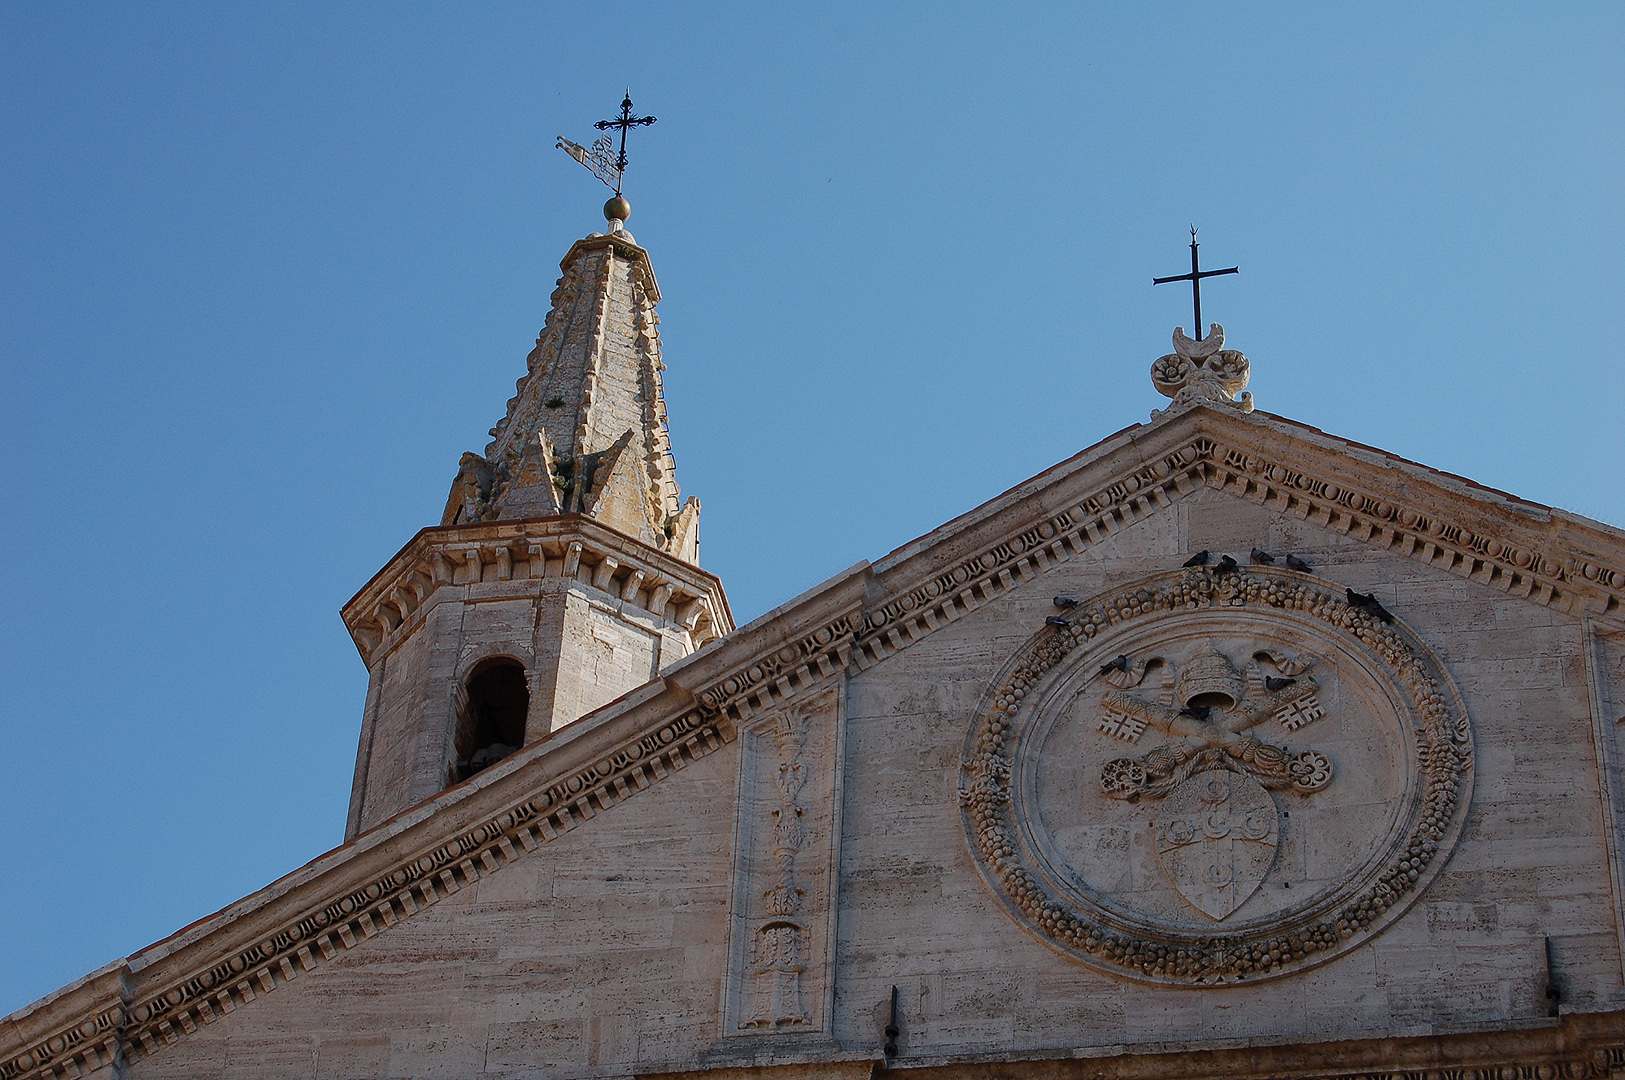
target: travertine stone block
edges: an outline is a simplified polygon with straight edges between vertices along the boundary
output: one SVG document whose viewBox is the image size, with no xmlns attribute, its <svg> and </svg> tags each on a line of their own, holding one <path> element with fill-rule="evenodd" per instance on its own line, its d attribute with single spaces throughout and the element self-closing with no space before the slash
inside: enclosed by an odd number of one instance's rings
<svg viewBox="0 0 1625 1080">
<path fill-rule="evenodd" d="M 147 1076 L 803 1077 L 869 1074 L 894 1036 L 893 1068 L 938 1077 L 1414 1077 L 1429 1080 L 1606 1080 L 1625 1068 L 1620 716 L 1625 713 L 1625 535 L 1231 404 L 1204 405 L 1181 387 L 1156 423 L 1129 429 L 873 564 L 862 563 L 736 632 L 714 578 L 584 517 L 447 526 L 417 537 L 344 611 L 371 672 L 351 842 L 226 910 L 0 1024 L 3 1080 L 100 1073 Z M 500 652 L 527 666 L 533 719 L 591 710 L 447 791 L 430 785 L 469 665 Z M 584 326 L 561 327 L 559 340 L 597 349 Z"/>
</svg>

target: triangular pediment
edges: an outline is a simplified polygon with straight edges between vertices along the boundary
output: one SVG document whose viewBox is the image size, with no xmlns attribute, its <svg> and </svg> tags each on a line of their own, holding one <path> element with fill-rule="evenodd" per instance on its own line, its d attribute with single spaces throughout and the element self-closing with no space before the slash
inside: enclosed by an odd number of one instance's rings
<svg viewBox="0 0 1625 1080">
<path fill-rule="evenodd" d="M 1533 503 L 1279 417 L 1199 406 L 1124 430 L 888 555 L 873 567 L 888 582 L 914 566 L 955 564 L 934 576 L 926 591 L 944 589 L 1008 562 L 1063 559 L 1182 500 L 1197 489 L 1214 490 L 1307 520 L 1347 537 L 1479 580 L 1569 613 L 1619 618 L 1625 599 L 1625 531 L 1550 507 Z M 898 597 L 890 605 L 865 618 L 872 627 L 899 618 L 931 599 L 917 589 Z"/>
<path fill-rule="evenodd" d="M 1625 532 L 1520 499 L 1270 415 L 1197 405 L 1124 430 L 871 564 L 859 564 L 679 662 L 659 678 L 470 780 L 420 804 L 216 915 L 9 1018 L 0 1054 L 10 1078 L 110 1065 L 116 1049 L 135 1057 L 155 1053 L 442 901 L 602 816 L 727 746 L 775 711 L 821 694 L 1034 580 L 1196 497 L 1244 500 L 1382 551 L 1570 615 L 1619 627 L 1625 602 Z M 730 829 L 733 811 L 724 809 L 711 827 Z"/>
</svg>

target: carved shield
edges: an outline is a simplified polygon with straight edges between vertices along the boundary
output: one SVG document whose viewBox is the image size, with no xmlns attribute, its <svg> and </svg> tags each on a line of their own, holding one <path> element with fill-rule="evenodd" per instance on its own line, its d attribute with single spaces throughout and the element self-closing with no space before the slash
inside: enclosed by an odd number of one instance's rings
<svg viewBox="0 0 1625 1080">
<path fill-rule="evenodd" d="M 1167 795 L 1154 826 L 1159 859 L 1171 882 L 1184 899 L 1213 920 L 1223 920 L 1245 902 L 1257 889 L 1273 862 L 1279 837 L 1277 809 L 1270 794 L 1251 775 L 1212 768 L 1192 775 Z"/>
</svg>

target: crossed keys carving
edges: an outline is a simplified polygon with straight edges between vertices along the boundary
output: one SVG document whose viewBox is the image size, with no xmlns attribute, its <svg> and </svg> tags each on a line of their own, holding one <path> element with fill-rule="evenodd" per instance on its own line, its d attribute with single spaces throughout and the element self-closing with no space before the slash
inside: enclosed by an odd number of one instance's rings
<svg viewBox="0 0 1625 1080">
<path fill-rule="evenodd" d="M 1292 731 L 1320 713 L 1313 680 L 1305 674 L 1307 663 L 1261 651 L 1255 654 L 1244 678 L 1212 642 L 1185 666 L 1174 689 L 1174 706 L 1126 692 L 1143 681 L 1148 669 L 1167 660 L 1152 658 L 1131 663 L 1123 656 L 1101 670 L 1114 686 L 1103 693 L 1101 703 L 1113 723 L 1132 729 L 1135 736 L 1147 725 L 1169 735 L 1170 742 L 1140 757 L 1109 760 L 1100 771 L 1103 793 L 1121 799 L 1166 795 L 1190 776 L 1205 769 L 1222 768 L 1253 775 L 1265 788 L 1291 788 L 1307 793 L 1325 786 L 1333 778 L 1330 760 L 1317 750 L 1307 749 L 1295 754 L 1248 733 L 1271 716 L 1281 716 Z M 1270 660 L 1285 677 L 1265 678 L 1258 659 Z"/>
<path fill-rule="evenodd" d="M 1134 800 L 1143 795 L 1164 800 L 1152 824 L 1159 861 L 1179 895 L 1212 920 L 1222 920 L 1239 908 L 1257 889 L 1272 864 L 1279 841 L 1280 818 L 1268 788 L 1314 792 L 1330 782 L 1333 768 L 1325 754 L 1309 748 L 1297 753 L 1263 741 L 1249 731 L 1275 716 L 1288 731 L 1295 731 L 1321 716 L 1315 681 L 1307 673 L 1308 664 L 1264 650 L 1254 651 L 1243 675 L 1211 640 L 1183 666 L 1172 686 L 1172 705 L 1129 691 L 1143 684 L 1153 667 L 1172 676 L 1173 664 L 1161 656 L 1132 661 L 1122 655 L 1099 671 L 1111 685 L 1101 696 L 1103 732 L 1135 741 L 1147 725 L 1164 732 L 1170 740 L 1138 758 L 1117 758 L 1101 767 L 1102 792 L 1115 799 Z M 1281 675 L 1265 676 L 1261 661 L 1271 664 Z"/>
</svg>

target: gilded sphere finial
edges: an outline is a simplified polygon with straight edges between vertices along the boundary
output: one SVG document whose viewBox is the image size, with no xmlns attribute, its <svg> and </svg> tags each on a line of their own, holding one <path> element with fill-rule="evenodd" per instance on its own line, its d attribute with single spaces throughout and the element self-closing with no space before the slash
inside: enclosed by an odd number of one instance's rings
<svg viewBox="0 0 1625 1080">
<path fill-rule="evenodd" d="M 617 194 L 605 203 L 603 212 L 607 221 L 626 221 L 630 215 L 630 203 L 622 196 Z"/>
</svg>

